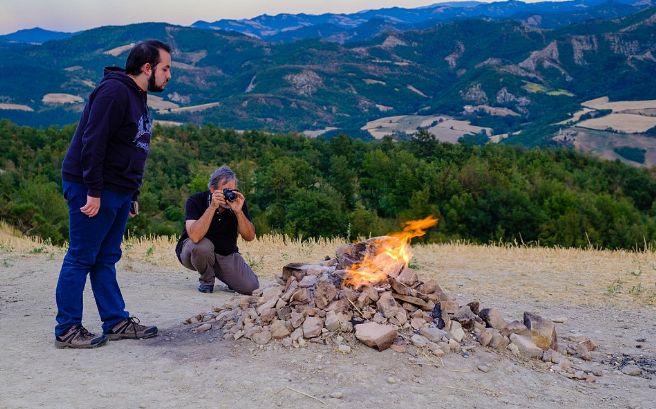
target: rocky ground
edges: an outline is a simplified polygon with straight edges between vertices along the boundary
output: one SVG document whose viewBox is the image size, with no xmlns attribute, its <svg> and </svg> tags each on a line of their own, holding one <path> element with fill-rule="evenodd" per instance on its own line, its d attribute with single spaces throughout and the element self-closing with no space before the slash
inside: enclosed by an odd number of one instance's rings
<svg viewBox="0 0 656 409">
<path fill-rule="evenodd" d="M 414 267 L 421 277 L 436 279 L 443 288 L 463 303 L 474 300 L 503 311 L 507 320 L 521 319 L 524 310 L 564 322 L 556 324 L 559 340 L 583 334 L 599 345 L 589 362 L 573 357 L 571 362 L 599 375 L 591 382 L 571 379 L 550 369 L 544 362 L 482 347 L 445 355 L 440 362 L 388 349 L 381 353 L 347 337 L 350 353 L 341 353 L 335 344 L 320 345 L 309 342 L 303 347 L 285 347 L 275 341 L 261 347 L 248 340 L 224 340 L 217 331 L 194 334 L 182 320 L 227 302 L 233 295 L 228 293 L 200 294 L 195 290 L 197 277 L 159 253 L 157 244 L 129 245 L 119 268 L 119 279 L 129 311 L 144 322 L 159 325 L 162 335 L 151 340 L 114 342 L 95 350 L 60 350 L 53 347 L 54 291 L 62 255 L 61 249 L 30 245 L 22 247 L 4 243 L 0 250 L 0 407 L 5 408 L 116 408 L 166 408 L 170 407 L 219 408 L 285 407 L 296 408 L 350 407 L 409 408 L 440 407 L 596 407 L 651 408 L 656 398 L 656 257 L 652 252 L 626 253 L 532 249 L 512 249 L 466 246 L 418 246 Z M 294 246 L 259 242 L 242 249 L 255 266 L 264 286 L 273 286 L 280 266 L 292 261 L 314 262 L 335 249 L 324 244 L 311 248 Z M 85 326 L 96 333 L 101 327 L 89 287 L 85 296 Z"/>
</svg>

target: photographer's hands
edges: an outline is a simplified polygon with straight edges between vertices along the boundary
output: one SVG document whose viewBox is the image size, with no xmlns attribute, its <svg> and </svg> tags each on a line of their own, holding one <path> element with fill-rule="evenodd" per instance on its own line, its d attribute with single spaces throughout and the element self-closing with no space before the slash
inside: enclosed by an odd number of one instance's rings
<svg viewBox="0 0 656 409">
<path fill-rule="evenodd" d="M 224 196 L 222 192 L 218 190 L 217 190 L 212 193 L 212 198 L 210 203 L 209 206 L 212 210 L 216 210 L 222 207 L 226 207 L 226 203 L 227 203 Z"/>
<path fill-rule="evenodd" d="M 226 202 L 228 207 L 235 213 L 237 213 L 241 212 L 245 199 L 244 195 L 240 192 L 236 190 L 233 191 L 237 196 L 234 201 L 230 202 L 228 201 Z"/>
</svg>

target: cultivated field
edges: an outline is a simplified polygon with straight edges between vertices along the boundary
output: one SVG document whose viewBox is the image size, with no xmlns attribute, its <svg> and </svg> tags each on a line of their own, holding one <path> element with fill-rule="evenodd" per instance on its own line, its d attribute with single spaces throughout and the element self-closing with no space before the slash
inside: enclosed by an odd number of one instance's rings
<svg viewBox="0 0 656 409">
<path fill-rule="evenodd" d="M 80 103 L 84 102 L 84 99 L 76 95 L 69 94 L 63 93 L 47 93 L 42 98 L 42 102 L 45 104 L 57 105 L 60 104 L 67 104 Z"/>
<path fill-rule="evenodd" d="M 16 110 L 23 111 L 32 112 L 35 110 L 29 106 L 21 104 L 4 103 L 0 103 L 0 110 Z"/>
<path fill-rule="evenodd" d="M 576 124 L 576 126 L 586 128 L 601 130 L 611 129 L 623 133 L 643 133 L 656 125 L 656 116 L 646 116 L 642 115 L 618 113 L 618 114 L 613 113 L 602 117 L 590 119 L 582 121 Z"/>
<path fill-rule="evenodd" d="M 162 335 L 150 340 L 113 342 L 94 351 L 57 350 L 53 346 L 54 290 L 64 250 L 22 237 L 5 226 L 0 229 L 0 325 L 3 331 L 0 340 L 0 408 L 60 407 L 73 408 L 102 408 L 119 407 L 160 408 L 251 408 L 256 407 L 323 408 L 530 407 L 534 408 L 653 407 L 656 391 L 656 255 L 651 249 L 632 252 L 545 248 L 518 246 L 476 246 L 459 243 L 413 247 L 416 255 L 412 265 L 422 279 L 433 278 L 460 302 L 479 300 L 482 305 L 500 309 L 508 320 L 520 319 L 524 310 L 557 320 L 559 341 L 580 334 L 592 338 L 599 346 L 591 361 L 573 361 L 598 373 L 594 383 L 575 381 L 548 370 L 550 365 L 481 347 L 468 352 L 447 354 L 442 361 L 426 361 L 390 350 L 379 352 L 352 341 L 350 354 L 339 353 L 334 345 L 309 344 L 301 348 L 285 348 L 275 343 L 262 348 L 247 340 L 223 340 L 212 333 L 194 334 L 180 321 L 224 303 L 233 295 L 222 292 L 203 294 L 196 292 L 197 273 L 182 268 L 173 254 L 174 239 L 128 240 L 124 245 L 124 256 L 118 267 L 118 277 L 129 310 L 144 322 L 158 324 Z M 277 236 L 266 236 L 250 243 L 240 243 L 241 253 L 249 261 L 265 286 L 272 286 L 283 265 L 292 262 L 316 262 L 335 252 L 342 240 L 300 242 Z M 100 324 L 89 288 L 85 292 L 85 326 L 96 333 Z M 627 362 L 635 362 L 643 369 L 640 376 L 627 376 L 619 370 Z"/>
<path fill-rule="evenodd" d="M 471 125 L 469 121 L 464 121 L 456 120 L 448 116 L 440 115 L 434 116 L 405 115 L 386 117 L 371 121 L 361 128 L 367 131 L 376 139 L 381 139 L 387 135 L 403 134 L 412 135 L 417 132 L 418 128 L 424 128 L 442 142 L 457 143 L 458 139 L 467 134 L 475 134 L 483 131 L 490 135 L 493 129 L 475 126 Z"/>
</svg>

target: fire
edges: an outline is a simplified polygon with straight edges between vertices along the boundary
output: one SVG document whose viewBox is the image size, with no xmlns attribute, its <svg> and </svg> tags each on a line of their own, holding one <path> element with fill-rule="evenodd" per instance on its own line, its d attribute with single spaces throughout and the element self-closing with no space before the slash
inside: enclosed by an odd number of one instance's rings
<svg viewBox="0 0 656 409">
<path fill-rule="evenodd" d="M 410 243 L 411 239 L 425 235 L 425 230 L 437 224 L 438 220 L 434 216 L 429 216 L 423 219 L 405 222 L 404 224 L 403 231 L 391 233 L 376 241 L 373 246 L 375 249 L 373 255 L 366 255 L 362 262 L 353 264 L 346 272 L 346 277 L 343 284 L 358 288 L 363 285 L 375 283 L 383 281 L 389 276 L 397 276 L 403 267 L 407 266 L 413 254 L 411 250 Z"/>
</svg>

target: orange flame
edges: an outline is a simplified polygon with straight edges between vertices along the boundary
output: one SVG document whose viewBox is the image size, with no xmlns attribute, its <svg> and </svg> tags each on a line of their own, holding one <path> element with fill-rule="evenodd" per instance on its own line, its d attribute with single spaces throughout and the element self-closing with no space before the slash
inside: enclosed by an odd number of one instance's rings
<svg viewBox="0 0 656 409">
<path fill-rule="evenodd" d="M 363 285 L 375 283 L 383 281 L 389 276 L 397 276 L 403 267 L 407 266 L 413 255 L 410 246 L 411 239 L 425 235 L 425 230 L 437 224 L 438 220 L 434 216 L 429 216 L 423 219 L 405 222 L 404 227 L 402 232 L 394 232 L 375 241 L 372 245 L 376 250 L 373 255 L 366 255 L 362 262 L 353 264 L 346 272 L 347 276 L 342 284 L 358 288 Z"/>
</svg>

